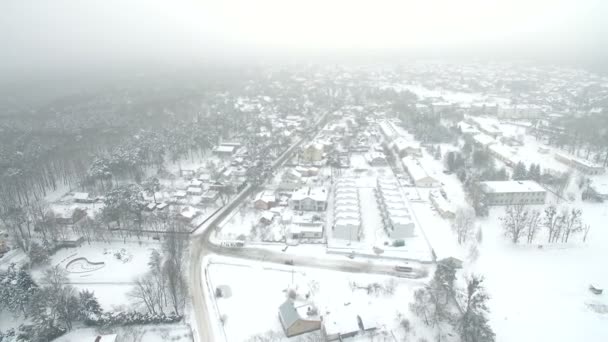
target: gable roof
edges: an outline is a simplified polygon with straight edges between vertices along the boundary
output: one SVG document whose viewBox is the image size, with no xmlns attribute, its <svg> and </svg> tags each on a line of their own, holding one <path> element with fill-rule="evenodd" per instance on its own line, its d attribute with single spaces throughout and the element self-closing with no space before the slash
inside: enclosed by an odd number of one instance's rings
<svg viewBox="0 0 608 342">
<path fill-rule="evenodd" d="M 289 298 L 283 304 L 279 306 L 279 314 L 283 323 L 285 328 L 289 328 L 300 319 L 300 317 L 293 303 Z"/>
</svg>

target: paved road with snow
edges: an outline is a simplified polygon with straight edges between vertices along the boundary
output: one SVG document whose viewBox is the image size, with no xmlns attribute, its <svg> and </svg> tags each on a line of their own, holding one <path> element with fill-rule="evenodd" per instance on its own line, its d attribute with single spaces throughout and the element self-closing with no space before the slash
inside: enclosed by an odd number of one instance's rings
<svg viewBox="0 0 608 342">
<path fill-rule="evenodd" d="M 404 276 L 403 272 L 396 272 L 393 265 L 374 263 L 370 260 L 357 259 L 353 260 L 344 257 L 344 260 L 324 257 L 315 257 L 308 255 L 292 255 L 287 252 L 275 252 L 270 250 L 258 248 L 228 248 L 213 244 L 210 239 L 211 235 L 215 230 L 220 222 L 242 203 L 255 189 L 248 185 L 224 207 L 197 229 L 191 240 L 191 254 L 189 276 L 192 302 L 195 318 L 197 341 L 202 342 L 214 341 L 213 330 L 208 306 L 205 300 L 205 280 L 202 275 L 203 270 L 202 263 L 204 257 L 211 254 L 274 263 L 283 264 L 287 261 L 293 262 L 294 266 L 310 267 L 345 272 Z M 306 140 L 303 138 L 290 147 L 286 152 L 273 163 L 272 167 L 275 168 L 281 165 L 297 147 Z M 326 118 L 322 118 L 317 124 L 318 129 Z"/>
</svg>

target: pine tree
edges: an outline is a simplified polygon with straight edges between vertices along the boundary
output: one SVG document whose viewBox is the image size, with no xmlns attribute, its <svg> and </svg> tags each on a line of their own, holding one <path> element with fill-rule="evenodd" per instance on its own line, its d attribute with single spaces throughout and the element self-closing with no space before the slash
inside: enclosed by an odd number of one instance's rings
<svg viewBox="0 0 608 342">
<path fill-rule="evenodd" d="M 100 316 L 103 311 L 98 301 L 93 292 L 89 291 L 85 289 L 79 293 L 79 319 L 84 320 L 90 319 L 94 319 Z"/>
<path fill-rule="evenodd" d="M 467 285 L 465 301 L 464 305 L 465 309 L 462 315 L 458 321 L 458 329 L 462 342 L 495 342 L 495 335 L 488 323 L 487 312 L 488 314 L 487 302 L 489 298 L 482 284 L 483 278 L 472 275 L 467 281 Z"/>
<path fill-rule="evenodd" d="M 527 179 L 527 171 L 525 165 L 523 162 L 519 162 L 515 167 L 513 172 L 512 179 L 515 180 L 523 180 Z"/>
</svg>

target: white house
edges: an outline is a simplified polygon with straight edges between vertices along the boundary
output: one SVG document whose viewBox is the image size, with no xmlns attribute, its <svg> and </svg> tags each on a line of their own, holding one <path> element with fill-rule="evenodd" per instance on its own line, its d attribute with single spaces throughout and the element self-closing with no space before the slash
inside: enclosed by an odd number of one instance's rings
<svg viewBox="0 0 608 342">
<path fill-rule="evenodd" d="M 293 169 L 287 169 L 281 177 L 281 180 L 277 188 L 280 190 L 292 191 L 301 188 L 304 183 L 301 173 Z"/>
<path fill-rule="evenodd" d="M 328 190 L 322 187 L 313 188 L 309 187 L 305 187 L 293 192 L 293 193 L 289 201 L 289 205 L 291 209 L 295 210 L 310 211 L 322 211 L 326 210 L 328 198 Z"/>
<path fill-rule="evenodd" d="M 294 239 L 319 239 L 323 238 L 324 226 L 322 223 L 318 223 L 302 224 L 295 223 L 288 226 L 288 234 L 289 238 Z"/>
<path fill-rule="evenodd" d="M 374 166 L 383 166 L 387 165 L 387 160 L 385 154 L 381 152 L 376 151 L 372 151 L 372 152 L 367 153 L 365 157 L 369 165 Z"/>
</svg>

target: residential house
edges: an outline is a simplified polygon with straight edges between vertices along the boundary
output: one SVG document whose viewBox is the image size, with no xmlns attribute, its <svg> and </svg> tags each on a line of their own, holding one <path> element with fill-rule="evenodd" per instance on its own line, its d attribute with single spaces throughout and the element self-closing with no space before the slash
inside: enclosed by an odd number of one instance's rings
<svg viewBox="0 0 608 342">
<path fill-rule="evenodd" d="M 279 320 L 287 337 L 291 337 L 314 331 L 321 329 L 321 320 L 314 315 L 308 315 L 313 312 L 306 307 L 306 311 L 302 312 L 302 307 L 296 308 L 293 301 L 291 299 L 287 299 L 279 308 Z"/>
<path fill-rule="evenodd" d="M 223 144 L 214 148 L 212 152 L 216 155 L 222 157 L 226 158 L 230 157 L 234 154 L 236 150 L 236 146 L 227 145 L 223 145 Z"/>
<path fill-rule="evenodd" d="M 435 190 L 429 192 L 429 199 L 432 204 L 439 214 L 444 218 L 450 219 L 455 217 L 455 211 L 452 204 L 444 198 L 440 192 Z"/>
<path fill-rule="evenodd" d="M 322 222 L 312 222 L 310 223 L 294 223 L 289 225 L 287 229 L 288 233 L 288 237 L 292 239 L 319 239 L 323 238 L 324 226 Z"/>
<path fill-rule="evenodd" d="M 219 197 L 219 192 L 216 190 L 209 190 L 202 194 L 201 198 L 202 202 L 208 203 L 212 203 L 216 202 Z"/>
<path fill-rule="evenodd" d="M 273 213 L 269 211 L 265 211 L 261 216 L 259 222 L 262 224 L 267 225 L 271 224 L 274 218 L 274 213 Z"/>
<path fill-rule="evenodd" d="M 58 224 L 65 225 L 74 225 L 87 216 L 86 210 L 78 207 L 57 207 L 52 210 L 55 220 Z"/>
<path fill-rule="evenodd" d="M 195 196 L 200 196 L 203 192 L 202 188 L 197 186 L 189 186 L 186 191 L 188 195 Z"/>
<path fill-rule="evenodd" d="M 372 151 L 372 152 L 367 153 L 365 157 L 367 162 L 372 166 L 386 166 L 387 164 L 387 160 L 385 154 L 381 152 L 376 151 Z"/>
<path fill-rule="evenodd" d="M 321 187 L 314 188 L 308 187 L 304 187 L 296 191 L 294 191 L 289 201 L 289 205 L 291 209 L 295 210 L 308 211 L 322 211 L 326 210 L 328 198 L 328 192 L 325 188 Z"/>
<path fill-rule="evenodd" d="M 419 143 L 411 141 L 409 141 L 403 137 L 399 137 L 392 142 L 390 146 L 400 157 L 409 156 L 418 156 L 418 157 L 422 156 L 422 149 Z"/>
<path fill-rule="evenodd" d="M 76 192 L 73 194 L 73 198 L 74 202 L 79 203 L 93 203 L 95 199 L 91 198 L 90 199 L 89 193 L 83 192 Z"/>
<path fill-rule="evenodd" d="M 302 155 L 302 160 L 308 162 L 317 162 L 323 160 L 324 145 L 320 143 L 316 143 L 314 142 L 308 144 L 303 148 Z"/>
<path fill-rule="evenodd" d="M 327 310 L 325 315 L 322 316 L 322 326 L 321 330 L 324 340 L 328 342 L 333 341 L 346 341 L 346 340 L 368 331 L 377 330 L 378 324 L 363 315 L 357 315 L 353 313 L 345 307 L 339 309 L 331 310 Z"/>
<path fill-rule="evenodd" d="M 117 340 L 117 334 L 110 334 L 106 335 L 100 335 L 96 336 L 95 340 L 89 342 L 116 342 Z"/>
<path fill-rule="evenodd" d="M 266 190 L 257 194 L 253 202 L 254 208 L 261 210 L 267 210 L 277 205 L 277 197 L 275 193 L 271 191 Z"/>
<path fill-rule="evenodd" d="M 287 169 L 281 177 L 281 180 L 278 186 L 278 190 L 292 191 L 301 188 L 304 183 L 301 173 L 293 169 Z"/>
</svg>

